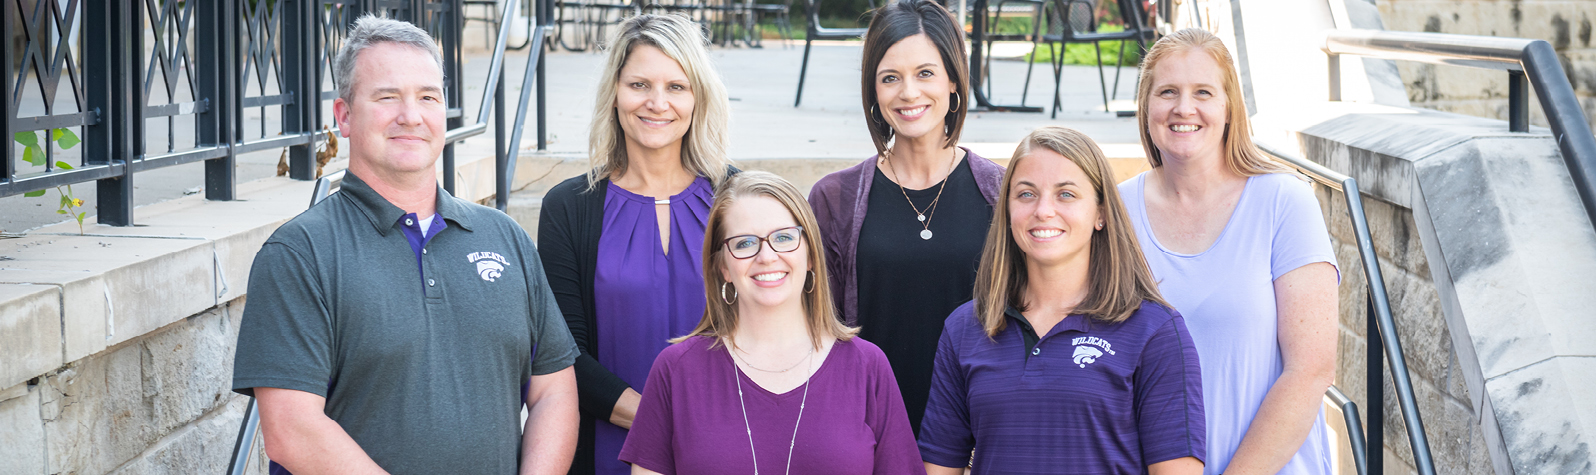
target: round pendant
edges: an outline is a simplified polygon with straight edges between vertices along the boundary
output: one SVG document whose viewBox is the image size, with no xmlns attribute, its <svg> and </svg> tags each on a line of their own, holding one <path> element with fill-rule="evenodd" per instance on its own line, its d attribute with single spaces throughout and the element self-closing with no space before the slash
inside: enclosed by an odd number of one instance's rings
<svg viewBox="0 0 1596 475">
<path fill-rule="evenodd" d="M 923 214 L 919 214 L 918 216 L 917 214 L 918 220 L 918 221 L 923 222 L 927 221 L 926 220 L 926 218 Z"/>
<path fill-rule="evenodd" d="M 920 233 L 920 237 L 924 240 L 928 240 L 932 238 L 933 234 L 929 229 L 925 229 Z"/>
</svg>

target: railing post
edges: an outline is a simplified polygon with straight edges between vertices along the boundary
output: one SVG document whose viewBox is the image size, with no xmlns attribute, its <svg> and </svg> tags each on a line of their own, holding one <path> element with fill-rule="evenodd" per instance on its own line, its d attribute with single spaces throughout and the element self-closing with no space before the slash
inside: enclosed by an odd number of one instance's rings
<svg viewBox="0 0 1596 475">
<path fill-rule="evenodd" d="M 442 22 L 440 30 L 443 53 L 446 97 L 447 109 L 462 109 L 461 116 L 446 119 L 446 130 L 456 129 L 464 125 L 463 110 L 464 103 L 461 58 L 461 46 L 463 20 L 461 0 L 445 0 L 446 11 L 437 12 L 433 20 Z M 456 195 L 456 168 L 455 143 L 447 143 L 442 153 L 443 167 L 443 186 L 448 194 Z"/>
<path fill-rule="evenodd" d="M 236 163 L 235 145 L 237 133 L 235 116 L 240 95 L 237 85 L 237 66 L 235 62 L 241 55 L 237 54 L 237 15 L 234 9 L 234 2 L 199 2 L 196 12 L 196 31 L 199 62 L 206 67 L 196 68 L 198 100 L 208 100 L 211 106 L 197 117 L 197 146 L 226 146 L 227 154 L 223 157 L 205 161 L 205 192 L 207 200 L 230 201 L 235 199 Z"/>
<path fill-rule="evenodd" d="M 143 112 L 145 101 L 143 84 L 143 40 L 141 2 L 134 0 L 112 2 L 110 9 L 88 8 L 87 12 L 103 13 L 107 15 L 103 30 L 89 29 L 85 32 L 106 31 L 109 43 L 104 51 L 106 68 L 102 69 L 109 91 L 107 113 L 100 119 L 105 129 L 109 152 L 102 163 L 123 165 L 122 176 L 98 180 L 96 184 L 98 223 L 115 226 L 129 226 L 133 224 L 133 161 L 143 153 L 145 142 Z M 88 37 L 98 36 L 87 32 Z"/>
<path fill-rule="evenodd" d="M 493 92 L 494 148 L 496 184 L 495 201 L 496 208 L 502 211 L 507 210 L 508 197 L 509 191 L 506 185 L 511 181 L 507 179 L 508 169 L 509 151 L 507 150 L 509 138 L 506 132 L 505 91 L 506 87 L 504 70 L 501 63 L 501 67 L 498 72 L 498 77 Z M 542 56 L 540 51 L 531 51 L 530 54 Z M 528 31 L 529 35 L 537 32 L 534 28 Z M 500 41 L 506 39 L 501 36 Z"/>
<path fill-rule="evenodd" d="M 1366 399 L 1365 410 L 1367 414 L 1365 430 L 1366 436 L 1366 457 L 1369 474 L 1383 474 L 1384 420 L 1383 414 L 1384 350 L 1371 293 L 1366 296 Z"/>
<path fill-rule="evenodd" d="M 0 182 L 9 182 L 15 179 L 15 147 L 10 144 L 13 139 L 10 123 L 16 116 L 16 107 L 9 92 L 0 92 L 0 113 L 5 114 L 0 119 L 0 140 L 6 140 L 6 145 L 0 155 Z M 4 75 L 0 77 L 0 84 L 11 84 L 17 76 L 18 71 L 13 69 L 12 48 L 9 36 L 13 33 L 7 32 L 4 45 L 0 45 L 0 70 Z M 17 23 L 13 10 L 18 7 L 16 3 L 7 1 L 0 5 L 0 24 L 11 26 Z M 91 14 L 87 12 L 92 9 L 85 9 L 85 17 Z M 89 127 L 85 126 L 85 136 Z M 0 90 L 9 90 L 9 88 L 0 88 Z M 85 61 L 86 69 L 89 64 Z M 85 87 L 89 87 L 86 81 Z"/>
<path fill-rule="evenodd" d="M 315 47 L 319 26 L 319 0 L 283 0 L 278 5 L 283 16 L 281 26 L 282 67 L 286 78 L 283 92 L 289 95 L 291 102 L 282 106 L 283 131 L 284 135 L 308 134 L 311 139 L 306 143 L 289 147 L 289 177 L 296 180 L 315 180 L 314 152 L 318 136 L 315 126 L 319 118 L 313 115 L 320 100 L 319 81 L 317 65 L 319 58 Z"/>
<path fill-rule="evenodd" d="M 1340 54 L 1327 54 L 1328 60 L 1328 92 L 1329 100 L 1338 102 L 1342 100 L 1342 95 L 1341 84 L 1342 80 Z"/>
<path fill-rule="evenodd" d="M 1509 103 L 1509 115 L 1510 131 L 1515 132 L 1528 132 L 1529 125 L 1528 92 L 1529 88 L 1525 72 L 1521 70 L 1509 70 L 1509 91 L 1508 95 Z"/>
</svg>

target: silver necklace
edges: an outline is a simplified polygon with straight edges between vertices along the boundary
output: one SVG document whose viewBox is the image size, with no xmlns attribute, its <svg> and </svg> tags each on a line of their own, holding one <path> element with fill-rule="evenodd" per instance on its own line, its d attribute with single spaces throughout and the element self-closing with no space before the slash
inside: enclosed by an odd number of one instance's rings
<svg viewBox="0 0 1596 475">
<path fill-rule="evenodd" d="M 812 357 L 814 353 L 812 345 L 811 350 L 807 359 L 810 363 L 804 386 L 804 391 L 800 405 L 800 410 L 789 445 L 789 452 L 787 456 L 785 474 L 790 475 L 790 464 L 796 441 L 796 434 L 801 421 L 807 399 L 807 394 L 813 372 Z M 754 475 L 759 475 L 759 467 L 757 461 L 757 455 L 752 438 L 751 425 L 747 416 L 740 376 L 734 364 L 734 375 L 737 385 L 740 406 L 745 423 L 745 430 L 748 435 L 754 466 Z M 736 355 L 727 344 L 728 352 Z"/>
<path fill-rule="evenodd" d="M 896 180 L 902 194 L 915 212 L 918 220 L 922 225 L 922 230 L 919 235 L 924 240 L 930 240 L 934 234 L 929 230 L 930 220 L 940 199 L 942 193 L 951 177 L 951 173 L 958 158 L 958 153 L 955 149 L 947 174 L 939 187 L 937 195 L 924 211 L 919 210 L 908 196 L 900 180 Z M 889 168 L 893 172 L 894 178 L 900 178 L 891 161 L 891 152 L 889 148 L 882 156 Z"/>
<path fill-rule="evenodd" d="M 734 349 L 730 353 L 746 366 L 755 370 L 767 373 L 784 373 L 790 371 L 807 360 L 805 359 L 801 359 L 797 361 L 792 365 L 785 369 L 779 370 L 768 370 L 754 366 L 746 360 L 737 355 L 737 351 Z M 806 357 L 813 354 L 814 350 L 813 345 L 810 345 L 809 354 L 806 354 Z"/>
</svg>

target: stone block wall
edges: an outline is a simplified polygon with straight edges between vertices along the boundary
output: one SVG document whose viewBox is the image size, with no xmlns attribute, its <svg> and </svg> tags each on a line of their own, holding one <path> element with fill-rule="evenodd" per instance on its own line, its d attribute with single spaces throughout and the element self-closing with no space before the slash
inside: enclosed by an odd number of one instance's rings
<svg viewBox="0 0 1596 475">
<path fill-rule="evenodd" d="M 0 390 L 0 475 L 191 473 L 225 473 L 248 400 L 230 391 L 234 349 L 245 299 L 240 297 L 68 364 L 9 389 Z M 249 473 L 266 474 L 264 455 L 257 437 Z"/>
<path fill-rule="evenodd" d="M 1362 201 L 1406 359 L 1438 474 L 1486 474 L 1495 473 L 1459 365 L 1411 210 L 1366 196 Z M 1340 270 L 1339 305 L 1340 312 L 1337 385 L 1356 404 L 1367 427 L 1367 283 L 1344 196 L 1341 192 L 1318 184 L 1315 188 L 1331 235 Z M 1385 473 L 1417 473 L 1387 361 L 1384 377 L 1384 407 Z M 1350 458 L 1343 457 L 1343 473 L 1351 473 Z M 1339 420 L 1326 420 L 1334 426 L 1344 423 Z"/>
<path fill-rule="evenodd" d="M 1596 123 L 1596 95 L 1596 47 L 1592 46 L 1593 19 L 1596 15 L 1596 2 L 1561 0 L 1378 0 L 1377 4 L 1386 29 L 1397 31 L 1432 32 L 1539 39 L 1554 45 L 1590 123 Z M 1398 61 L 1398 66 L 1412 106 L 1480 117 L 1507 120 L 1508 86 L 1506 72 Z M 1532 93 L 1530 112 L 1532 125 L 1547 126 L 1545 116 Z"/>
</svg>

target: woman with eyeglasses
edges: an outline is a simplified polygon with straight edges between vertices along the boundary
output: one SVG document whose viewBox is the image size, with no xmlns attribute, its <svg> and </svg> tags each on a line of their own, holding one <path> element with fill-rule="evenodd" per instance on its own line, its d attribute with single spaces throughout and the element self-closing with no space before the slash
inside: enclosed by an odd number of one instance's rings
<svg viewBox="0 0 1596 475">
<path fill-rule="evenodd" d="M 925 473 L 891 369 L 882 351 L 835 318 L 822 248 L 818 244 L 814 215 L 795 186 L 771 173 L 745 172 L 729 178 L 717 194 L 707 222 L 703 254 L 707 307 L 696 329 L 659 354 L 648 376 L 638 413 L 619 458 L 633 465 L 633 474 L 918 474 Z"/>
</svg>

